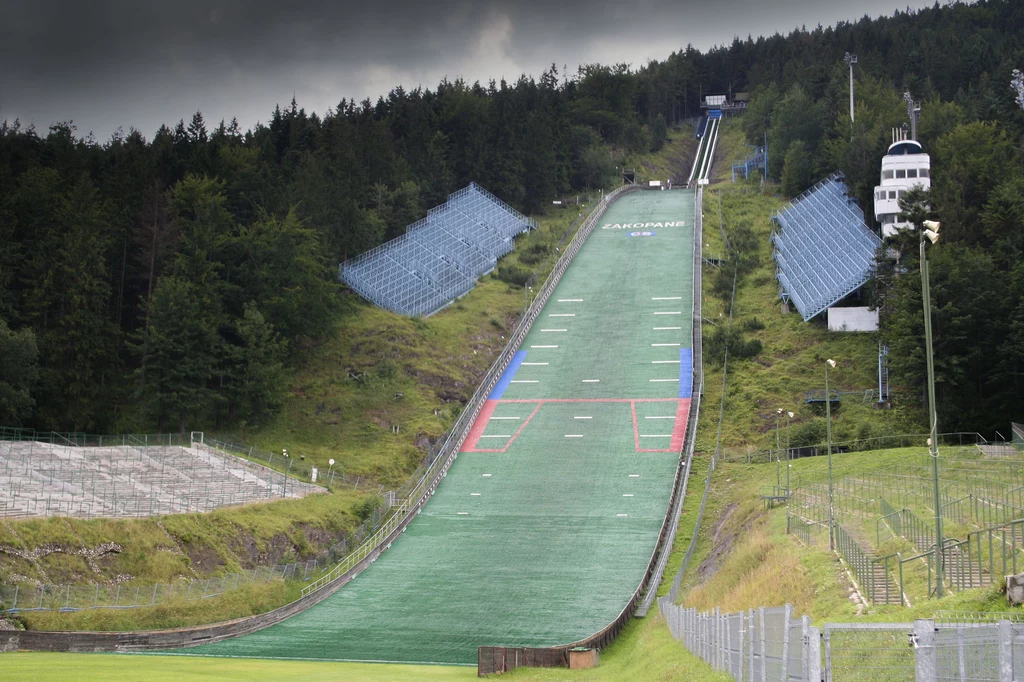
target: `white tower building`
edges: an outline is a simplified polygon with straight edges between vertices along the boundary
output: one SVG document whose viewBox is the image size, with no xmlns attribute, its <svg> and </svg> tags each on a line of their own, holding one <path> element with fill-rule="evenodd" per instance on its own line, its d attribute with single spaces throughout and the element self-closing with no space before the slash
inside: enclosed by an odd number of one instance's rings
<svg viewBox="0 0 1024 682">
<path fill-rule="evenodd" d="M 921 186 L 926 190 L 930 188 L 930 156 L 923 152 L 922 146 L 918 141 L 907 138 L 904 130 L 895 130 L 893 136 L 894 140 L 882 160 L 880 184 L 875 187 L 874 198 L 875 217 L 882 226 L 882 238 L 894 235 L 897 231 L 911 226 L 900 213 L 898 201 L 906 191 L 916 186 Z"/>
</svg>

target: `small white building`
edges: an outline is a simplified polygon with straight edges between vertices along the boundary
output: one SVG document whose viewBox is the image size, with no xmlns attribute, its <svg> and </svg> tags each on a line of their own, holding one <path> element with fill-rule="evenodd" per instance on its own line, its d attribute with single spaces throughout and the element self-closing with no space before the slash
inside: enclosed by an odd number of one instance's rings
<svg viewBox="0 0 1024 682">
<path fill-rule="evenodd" d="M 912 226 L 901 216 L 898 200 L 910 189 L 919 185 L 926 189 L 930 189 L 930 156 L 924 152 L 921 144 L 916 140 L 902 139 L 905 133 L 896 130 L 895 139 L 882 159 L 880 185 L 875 187 L 874 196 L 874 205 L 875 217 L 882 227 L 882 237 L 893 236 L 897 231 Z"/>
</svg>

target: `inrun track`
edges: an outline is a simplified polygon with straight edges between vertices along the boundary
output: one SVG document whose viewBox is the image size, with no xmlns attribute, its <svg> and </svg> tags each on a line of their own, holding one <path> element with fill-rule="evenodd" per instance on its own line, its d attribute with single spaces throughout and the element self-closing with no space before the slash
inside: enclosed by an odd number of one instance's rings
<svg viewBox="0 0 1024 682">
<path fill-rule="evenodd" d="M 645 574 L 669 505 L 673 480 L 685 434 L 692 379 L 691 341 L 694 193 L 685 189 L 628 193 L 612 204 L 571 263 L 485 406 L 445 480 L 405 533 L 370 567 L 325 601 L 275 626 L 248 635 L 168 654 L 265 658 L 476 664 L 478 645 L 546 646 L 570 643 L 600 631 L 623 610 Z"/>
</svg>

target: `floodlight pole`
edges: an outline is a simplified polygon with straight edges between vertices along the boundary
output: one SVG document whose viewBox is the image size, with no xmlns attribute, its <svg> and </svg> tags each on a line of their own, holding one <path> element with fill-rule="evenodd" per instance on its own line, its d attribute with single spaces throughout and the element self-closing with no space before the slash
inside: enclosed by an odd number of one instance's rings
<svg viewBox="0 0 1024 682">
<path fill-rule="evenodd" d="M 831 421 L 830 398 L 828 383 L 828 369 L 830 364 L 834 367 L 835 365 L 833 360 L 830 359 L 826 361 L 825 372 L 825 394 L 826 416 L 827 450 L 829 490 L 829 536 L 830 550 L 835 551 L 834 512 L 834 492 L 833 483 L 832 460 Z"/>
<path fill-rule="evenodd" d="M 943 533 L 939 479 L 939 468 L 937 440 L 937 413 L 935 397 L 935 385 L 931 317 L 930 290 L 929 275 L 925 245 L 926 236 L 923 230 L 920 230 L 920 262 L 922 282 L 923 314 L 924 312 L 930 430 L 929 453 L 932 459 L 935 514 L 936 542 L 935 549 L 936 579 L 936 596 L 940 599 L 943 595 L 943 580 L 944 576 L 943 563 Z"/>
<path fill-rule="evenodd" d="M 777 471 L 777 480 L 776 489 L 781 485 L 781 454 L 780 431 L 780 419 L 782 411 L 780 407 L 776 412 L 776 449 Z"/>
<path fill-rule="evenodd" d="M 851 123 L 854 123 L 854 86 L 853 69 L 854 65 L 858 63 L 857 55 L 851 55 L 849 52 L 844 55 L 844 62 L 849 66 L 850 76 L 849 80 L 850 100 L 850 113 Z"/>
<path fill-rule="evenodd" d="M 787 411 L 787 438 L 786 459 L 787 465 L 786 470 L 787 474 L 786 481 L 786 488 L 787 498 L 791 496 L 790 489 L 791 450 L 790 433 L 790 421 L 794 413 Z"/>
</svg>

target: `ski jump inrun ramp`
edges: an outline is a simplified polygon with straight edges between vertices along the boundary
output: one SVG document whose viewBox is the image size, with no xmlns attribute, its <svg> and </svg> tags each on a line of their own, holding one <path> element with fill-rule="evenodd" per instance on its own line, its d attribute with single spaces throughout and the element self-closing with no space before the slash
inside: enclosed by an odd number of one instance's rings
<svg viewBox="0 0 1024 682">
<path fill-rule="evenodd" d="M 599 631 L 622 611 L 644 576 L 666 514 L 686 429 L 692 383 L 693 233 L 695 193 L 687 190 L 627 193 L 612 204 L 576 255 L 488 400 L 443 483 L 405 533 L 370 568 L 325 601 L 281 623 L 249 635 L 170 653 L 212 656 L 476 664 L 478 645 L 549 646 L 577 641 Z"/>
</svg>

